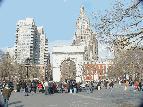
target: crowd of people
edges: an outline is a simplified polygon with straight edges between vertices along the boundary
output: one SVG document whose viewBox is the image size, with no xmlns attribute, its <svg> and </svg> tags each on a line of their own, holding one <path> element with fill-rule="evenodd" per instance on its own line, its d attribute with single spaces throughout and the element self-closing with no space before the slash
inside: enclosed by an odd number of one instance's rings
<svg viewBox="0 0 143 107">
<path fill-rule="evenodd" d="M 105 80 L 103 81 L 90 81 L 82 82 L 84 83 L 69 80 L 69 81 L 64 82 L 60 81 L 61 82 L 48 81 L 28 80 L 29 81 L 21 80 L 19 81 L 14 81 L 14 83 L 10 81 L 5 82 L 4 80 L 2 84 L 1 94 L 3 99 L 3 103 L 4 103 L 6 107 L 8 105 L 8 101 L 11 94 L 11 91 L 19 92 L 23 91 L 23 94 L 24 92 L 26 96 L 30 95 L 27 93 L 32 93 L 32 94 L 36 93 L 40 93 L 41 92 L 46 94 L 44 95 L 50 95 L 56 93 L 63 93 L 65 90 L 65 93 L 76 93 L 81 92 L 84 88 L 88 94 L 92 93 L 95 89 L 100 90 L 104 87 L 105 89 L 109 89 L 107 87 L 108 85 L 111 92 L 113 89 L 114 84 L 112 80 L 110 82 Z M 143 92 L 143 83 L 139 82 L 138 84 L 137 80 L 134 84 L 134 82 L 130 80 L 128 82 L 126 79 L 125 84 L 125 89 L 123 90 L 127 90 L 129 88 L 130 91 L 136 91 L 138 89 L 140 91 L 142 90 Z M 119 82 L 119 88 L 121 88 L 122 81 L 120 79 Z M 14 88 L 11 88 L 12 87 Z"/>
</svg>

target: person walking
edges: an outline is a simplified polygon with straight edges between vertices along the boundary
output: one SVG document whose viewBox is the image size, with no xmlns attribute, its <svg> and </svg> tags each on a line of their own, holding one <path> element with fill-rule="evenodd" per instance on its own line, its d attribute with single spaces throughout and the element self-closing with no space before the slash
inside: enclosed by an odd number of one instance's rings
<svg viewBox="0 0 143 107">
<path fill-rule="evenodd" d="M 39 93 L 42 88 L 42 86 L 41 82 L 38 82 L 38 87 Z"/>
<path fill-rule="evenodd" d="M 88 84 L 89 88 L 88 89 L 89 95 L 91 93 L 91 89 L 92 87 L 91 80 Z"/>
<path fill-rule="evenodd" d="M 76 93 L 77 85 L 76 81 L 73 82 L 74 93 Z"/>
<path fill-rule="evenodd" d="M 28 82 L 28 92 L 31 93 L 31 90 L 32 84 L 30 80 Z"/>
<path fill-rule="evenodd" d="M 142 88 L 141 84 L 141 81 L 139 81 L 139 91 L 141 91 L 141 86 Z"/>
<path fill-rule="evenodd" d="M 54 89 L 55 85 L 53 81 L 51 83 L 51 93 L 54 94 Z"/>
<path fill-rule="evenodd" d="M 110 91 L 114 90 L 113 89 L 113 82 L 112 79 L 109 85 L 110 87 Z"/>
<path fill-rule="evenodd" d="M 44 81 L 46 82 L 43 84 L 43 86 L 45 90 L 45 95 L 48 95 L 49 94 L 48 87 L 48 81 Z"/>
<path fill-rule="evenodd" d="M 105 89 L 107 89 L 107 81 L 106 80 L 104 81 L 105 85 Z"/>
<path fill-rule="evenodd" d="M 126 79 L 125 89 L 123 90 L 127 90 L 129 84 L 127 80 Z"/>
<path fill-rule="evenodd" d="M 16 83 L 17 88 L 17 92 L 20 92 L 20 84 L 17 79 L 17 85 Z"/>
<path fill-rule="evenodd" d="M 121 78 L 119 81 L 119 88 L 121 88 Z"/>
<path fill-rule="evenodd" d="M 133 91 L 133 89 L 132 85 L 133 85 L 131 80 L 130 78 L 129 85 L 129 90 L 132 91 Z"/>
<path fill-rule="evenodd" d="M 70 85 L 69 80 L 66 85 L 67 90 L 66 88 L 68 94 L 70 89 Z"/>
<path fill-rule="evenodd" d="M 25 91 L 25 85 L 26 85 L 24 80 L 20 83 L 22 84 L 23 94 Z"/>
<path fill-rule="evenodd" d="M 49 93 L 51 96 L 52 92 L 52 87 L 51 82 L 50 80 L 48 86 L 49 84 Z"/>
<path fill-rule="evenodd" d="M 77 85 L 77 94 L 80 90 L 81 93 L 80 85 L 80 82 L 78 82 Z"/>
<path fill-rule="evenodd" d="M 28 93 L 28 81 L 26 82 L 25 80 L 25 96 L 29 96 Z"/>
<path fill-rule="evenodd" d="M 34 92 L 36 93 L 36 81 L 34 79 L 33 82 L 32 87 Z"/>
<path fill-rule="evenodd" d="M 7 84 L 4 88 L 3 92 L 2 92 L 4 103 L 4 107 L 8 107 L 9 96 L 10 97 L 11 96 L 11 92 L 9 88 L 8 89 L 8 85 Z"/>
<path fill-rule="evenodd" d="M 62 84 L 61 80 L 58 84 L 58 91 L 59 93 L 63 93 Z"/>
<path fill-rule="evenodd" d="M 89 92 L 89 87 L 88 82 L 87 80 L 85 87 L 86 85 L 86 90 L 88 94 Z"/>
<path fill-rule="evenodd" d="M 72 93 L 73 87 L 73 85 L 71 81 L 70 82 L 70 93 Z"/>
<path fill-rule="evenodd" d="M 97 85 L 98 88 L 96 89 L 100 90 L 101 88 L 101 82 L 99 81 Z"/>
<path fill-rule="evenodd" d="M 135 90 L 134 90 L 135 92 L 137 88 L 138 90 L 138 82 L 136 80 L 135 86 Z"/>
</svg>

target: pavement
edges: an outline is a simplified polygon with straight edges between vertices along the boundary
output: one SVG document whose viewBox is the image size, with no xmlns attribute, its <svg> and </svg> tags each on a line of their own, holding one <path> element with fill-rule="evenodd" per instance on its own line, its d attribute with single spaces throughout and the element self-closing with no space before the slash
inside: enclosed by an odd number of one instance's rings
<svg viewBox="0 0 143 107">
<path fill-rule="evenodd" d="M 138 91 L 134 91 L 124 90 L 124 85 L 119 89 L 117 84 L 115 84 L 113 90 L 114 91 L 110 91 L 108 86 L 108 89 L 104 89 L 104 87 L 100 90 L 94 90 L 93 93 L 89 94 L 87 94 L 85 90 L 81 92 L 77 93 L 57 93 L 50 95 L 46 95 L 43 93 L 30 93 L 29 96 L 24 96 L 26 95 L 22 92 L 12 92 L 11 96 L 9 100 L 9 107 L 136 107 L 140 104 L 141 100 L 143 101 L 141 98 L 143 98 L 143 92 Z"/>
</svg>

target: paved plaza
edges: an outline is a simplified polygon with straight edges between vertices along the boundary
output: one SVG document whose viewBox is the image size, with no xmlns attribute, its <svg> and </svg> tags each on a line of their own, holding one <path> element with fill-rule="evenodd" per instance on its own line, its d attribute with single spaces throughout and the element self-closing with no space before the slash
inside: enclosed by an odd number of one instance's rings
<svg viewBox="0 0 143 107">
<path fill-rule="evenodd" d="M 12 94 L 9 100 L 9 107 L 135 107 L 133 106 L 137 107 L 138 103 L 140 102 L 140 98 L 143 98 L 143 92 L 135 91 L 124 90 L 124 86 L 123 86 L 119 89 L 117 84 L 116 86 L 115 84 L 114 89 L 111 93 L 108 86 L 108 89 L 94 90 L 93 93 L 89 94 L 87 94 L 85 90 L 83 92 L 75 93 L 77 94 L 71 93 L 73 94 L 67 93 L 57 93 L 50 95 L 44 95 L 44 93 L 30 93 L 29 96 L 24 96 L 24 93 L 22 92 L 18 93 L 16 92 L 12 92 Z"/>
</svg>

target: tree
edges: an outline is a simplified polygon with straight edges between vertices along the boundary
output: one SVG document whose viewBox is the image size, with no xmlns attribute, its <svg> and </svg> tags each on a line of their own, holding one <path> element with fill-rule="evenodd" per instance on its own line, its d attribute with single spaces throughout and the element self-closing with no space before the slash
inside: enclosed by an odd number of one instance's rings
<svg viewBox="0 0 143 107">
<path fill-rule="evenodd" d="M 125 5 L 119 1 L 115 4 L 113 6 L 111 10 L 112 11 L 105 10 L 105 15 L 101 15 L 100 12 L 93 14 L 93 19 L 96 19 L 96 22 L 93 24 L 91 25 L 95 28 L 95 32 L 97 35 L 99 42 L 103 44 L 107 44 L 107 45 L 106 49 L 110 51 L 110 52 L 114 50 L 123 49 L 127 46 L 131 46 L 131 47 L 135 48 L 140 44 L 143 39 L 143 29 L 142 27 L 143 13 L 142 9 L 139 8 L 139 4 L 143 1 L 141 0 L 136 1 L 138 2 L 132 1 L 133 2 L 129 5 L 127 4 Z M 127 9 L 126 6 L 130 6 Z"/>
<path fill-rule="evenodd" d="M 53 78 L 52 70 L 52 66 L 51 63 L 48 63 L 46 66 L 46 72 L 45 76 L 46 74 L 46 79 L 48 79 L 52 80 Z"/>
<path fill-rule="evenodd" d="M 132 1 L 131 4 L 126 4 L 122 3 L 119 1 L 114 4 L 111 10 L 112 11 L 106 10 L 104 15 L 101 15 L 100 11 L 97 13 L 93 14 L 93 19 L 96 19 L 95 23 L 94 23 L 91 25 L 95 28 L 95 32 L 100 43 L 102 44 L 106 44 L 106 47 L 107 51 L 111 52 L 114 51 L 114 56 L 113 65 L 110 70 L 109 68 L 108 75 L 111 78 L 115 77 L 122 76 L 122 77 L 127 74 L 132 74 L 132 76 L 135 72 L 135 71 L 141 74 L 139 71 L 141 71 L 141 67 L 142 65 L 141 61 L 142 55 L 140 54 L 141 52 L 142 54 L 141 49 L 137 48 L 142 45 L 141 44 L 143 39 L 143 28 L 142 24 L 143 16 L 143 12 L 141 8 L 138 6 L 143 2 L 142 0 L 138 0 L 136 1 Z"/>
<path fill-rule="evenodd" d="M 76 80 L 76 67 L 75 62 L 70 60 L 71 59 L 66 59 L 68 60 L 64 60 L 61 65 L 61 79 L 62 81 L 69 80 Z"/>
<path fill-rule="evenodd" d="M 34 78 L 39 78 L 40 77 L 40 73 L 39 68 L 36 63 L 32 62 L 31 66 L 29 68 L 29 72 L 30 76 L 32 76 Z"/>
<path fill-rule="evenodd" d="M 4 53 L 1 49 L 0 51 L 0 68 L 1 80 L 3 78 L 5 81 L 5 77 L 9 77 L 10 80 L 11 78 L 12 73 L 13 75 L 14 69 L 13 60 L 8 53 Z"/>
<path fill-rule="evenodd" d="M 132 77 L 133 81 L 134 79 L 134 74 L 138 73 L 138 74 L 142 75 L 140 74 L 143 73 L 142 71 L 143 57 L 143 50 L 139 48 L 135 48 L 137 49 L 123 50 L 119 53 L 118 54 L 114 59 L 113 61 L 113 65 L 111 69 L 109 69 L 108 74 L 109 77 L 113 77 L 117 78 L 118 77 L 122 77 L 123 79 L 124 75 L 126 75 L 127 74 Z M 140 78 L 139 76 L 138 79 Z"/>
</svg>

